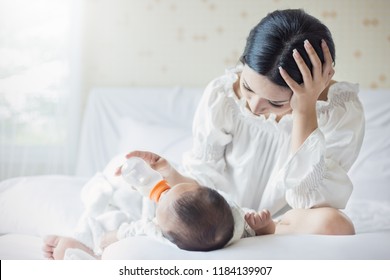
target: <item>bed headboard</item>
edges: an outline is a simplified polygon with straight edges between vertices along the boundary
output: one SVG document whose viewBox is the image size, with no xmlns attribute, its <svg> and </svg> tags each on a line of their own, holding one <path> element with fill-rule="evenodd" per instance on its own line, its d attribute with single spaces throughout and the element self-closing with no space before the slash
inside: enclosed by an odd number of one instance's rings
<svg viewBox="0 0 390 280">
<path fill-rule="evenodd" d="M 198 103 L 203 92 L 202 88 L 188 88 L 174 87 L 172 88 L 95 88 L 90 93 L 83 119 L 76 172 L 77 176 L 91 176 L 97 172 L 102 170 L 111 158 L 121 153 L 125 153 L 135 149 L 150 150 L 172 159 L 174 163 L 180 161 L 179 153 L 191 146 L 191 132 L 192 120 Z"/>
</svg>

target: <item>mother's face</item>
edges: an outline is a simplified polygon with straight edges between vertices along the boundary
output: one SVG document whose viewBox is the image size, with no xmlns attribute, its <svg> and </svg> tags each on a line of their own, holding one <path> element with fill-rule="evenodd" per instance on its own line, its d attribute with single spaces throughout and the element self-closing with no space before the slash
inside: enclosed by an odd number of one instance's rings
<svg viewBox="0 0 390 280">
<path fill-rule="evenodd" d="M 288 88 L 277 85 L 273 83 L 264 76 L 259 74 L 253 70 L 247 65 L 245 65 L 239 79 L 239 88 L 241 97 L 246 99 L 248 108 L 254 115 L 263 115 L 267 118 L 271 113 L 275 114 L 278 118 L 291 112 L 290 101 L 293 92 Z"/>
</svg>

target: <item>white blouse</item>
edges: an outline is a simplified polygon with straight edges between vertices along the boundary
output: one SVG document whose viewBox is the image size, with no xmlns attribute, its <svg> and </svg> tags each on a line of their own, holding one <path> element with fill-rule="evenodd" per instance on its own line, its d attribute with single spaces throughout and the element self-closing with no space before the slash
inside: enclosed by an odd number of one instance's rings
<svg viewBox="0 0 390 280">
<path fill-rule="evenodd" d="M 246 106 L 245 98 L 238 99 L 233 90 L 233 84 L 238 78 L 239 67 L 228 71 L 222 76 L 214 80 L 207 86 L 196 113 L 193 125 L 193 138 L 194 144 L 192 150 L 185 155 L 183 161 L 184 172 L 200 184 L 217 189 L 225 193 L 240 206 L 257 210 L 268 209 L 274 214 L 281 214 L 291 208 L 310 208 L 316 206 L 329 206 L 344 209 L 352 191 L 352 184 L 347 173 L 359 153 L 364 135 L 364 112 L 358 97 L 358 85 L 345 82 L 334 83 L 329 89 L 327 101 L 317 101 L 318 128 L 309 136 L 296 153 L 290 154 L 290 146 L 292 126 L 292 115 L 284 115 L 279 122 L 275 121 L 276 116 L 271 114 L 268 118 L 254 115 Z"/>
</svg>

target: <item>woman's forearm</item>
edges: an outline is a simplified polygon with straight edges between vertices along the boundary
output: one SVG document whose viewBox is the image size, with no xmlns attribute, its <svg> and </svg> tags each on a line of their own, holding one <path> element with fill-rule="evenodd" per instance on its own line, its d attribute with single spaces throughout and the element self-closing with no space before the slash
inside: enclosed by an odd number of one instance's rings
<svg viewBox="0 0 390 280">
<path fill-rule="evenodd" d="M 293 126 L 292 130 L 291 151 L 292 154 L 296 152 L 310 135 L 312 132 L 318 128 L 318 124 L 317 120 L 316 109 L 312 108 L 303 112 L 293 112 Z"/>
</svg>

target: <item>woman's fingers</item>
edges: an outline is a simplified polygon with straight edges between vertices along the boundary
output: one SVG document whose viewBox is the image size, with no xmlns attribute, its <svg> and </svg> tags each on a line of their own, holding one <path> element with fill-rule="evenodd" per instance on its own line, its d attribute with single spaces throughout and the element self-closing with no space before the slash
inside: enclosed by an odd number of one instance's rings
<svg viewBox="0 0 390 280">
<path fill-rule="evenodd" d="M 313 78 L 309 68 L 298 51 L 298 50 L 294 49 L 293 52 L 293 57 L 302 75 L 304 85 L 310 85 L 313 80 Z M 296 93 L 300 91 L 301 87 L 297 82 L 290 77 L 286 70 L 284 70 L 280 65 L 279 70 L 279 71 L 282 77 L 293 92 L 297 92 Z M 315 50 L 311 47 L 310 43 L 304 43 L 310 45 L 306 48 L 308 48 L 315 54 L 311 53 L 311 55 L 314 62 L 318 65 L 319 62 L 315 59 L 314 55 L 318 57 L 315 52 Z M 318 70 L 315 71 L 321 73 L 321 70 L 316 69 Z"/>
<path fill-rule="evenodd" d="M 325 41 L 322 38 L 321 43 L 321 47 L 323 52 L 324 58 L 324 63 L 322 63 L 317 53 L 309 41 L 307 40 L 304 41 L 304 46 L 306 51 L 313 66 L 312 72 L 313 74 L 313 79 L 317 79 L 321 77 L 325 78 L 330 80 L 334 73 L 333 64 L 333 60 L 329 49 Z"/>
<path fill-rule="evenodd" d="M 323 69 L 322 75 L 329 80 L 332 78 L 335 72 L 333 66 L 333 59 L 330 52 L 329 48 L 325 40 L 323 39 L 322 38 L 321 44 L 324 56 L 324 60 Z"/>
<path fill-rule="evenodd" d="M 279 72 L 282 77 L 286 83 L 293 92 L 297 92 L 298 91 L 300 87 L 298 83 L 294 80 L 291 77 L 287 72 L 287 71 L 280 66 L 279 67 Z"/>
<path fill-rule="evenodd" d="M 303 81 L 303 85 L 298 85 L 288 74 L 283 68 L 279 67 L 279 71 L 282 77 L 290 88 L 295 92 L 298 92 L 300 88 L 304 85 L 306 87 L 311 87 L 313 83 L 328 84 L 335 72 L 333 68 L 333 60 L 329 49 L 324 39 L 321 42 L 321 46 L 323 51 L 324 57 L 324 63 L 322 63 L 317 53 L 309 41 L 305 39 L 304 44 L 305 51 L 307 52 L 309 58 L 312 65 L 312 72 L 309 68 L 300 54 L 298 50 L 294 49 L 293 52 L 293 57 L 296 63 L 298 68 L 302 75 Z"/>
<path fill-rule="evenodd" d="M 296 63 L 302 75 L 304 85 L 305 84 L 309 83 L 312 79 L 312 76 L 310 70 L 305 62 L 298 51 L 299 50 L 294 49 L 293 52 L 293 56 Z"/>
<path fill-rule="evenodd" d="M 324 65 L 329 65 L 333 67 L 333 59 L 328 46 L 325 40 L 323 38 L 321 42 L 322 49 L 324 56 Z"/>
<path fill-rule="evenodd" d="M 312 64 L 312 68 L 313 78 L 321 77 L 322 72 L 322 68 L 323 66 L 319 57 L 317 53 L 311 44 L 308 40 L 305 40 L 304 43 L 304 47 L 309 57 L 310 61 Z"/>
</svg>

